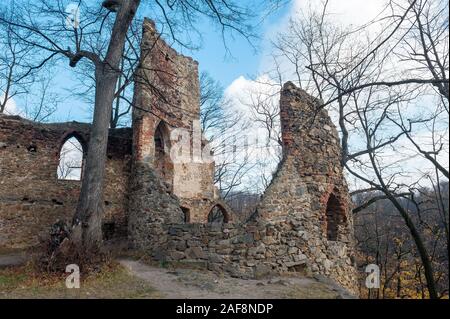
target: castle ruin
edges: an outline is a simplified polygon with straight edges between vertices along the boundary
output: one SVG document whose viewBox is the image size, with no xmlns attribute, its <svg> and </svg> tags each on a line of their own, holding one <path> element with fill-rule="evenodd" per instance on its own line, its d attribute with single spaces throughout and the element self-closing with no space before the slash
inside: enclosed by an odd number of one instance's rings
<svg viewBox="0 0 450 319">
<path fill-rule="evenodd" d="M 246 222 L 239 222 L 233 218 L 233 213 L 220 197 L 213 183 L 214 162 L 175 162 L 170 155 L 175 143 L 173 131 L 178 128 L 190 133 L 189 139 L 194 145 L 196 130 L 195 124 L 200 114 L 198 63 L 192 59 L 179 54 L 160 38 L 152 21 L 144 20 L 141 50 L 141 66 L 136 78 L 132 119 L 132 128 L 110 129 L 108 144 L 105 187 L 103 197 L 105 238 L 126 238 L 133 248 L 157 260 L 201 266 L 214 271 L 244 278 L 257 278 L 283 273 L 321 274 L 334 280 L 355 293 L 357 289 L 354 257 L 353 228 L 349 195 L 340 160 L 339 134 L 325 110 L 319 107 L 320 103 L 290 82 L 286 83 L 281 91 L 280 110 L 283 156 L 272 181 L 251 218 Z M 0 248 L 26 248 L 38 244 L 39 239 L 57 219 L 70 221 L 76 207 L 81 181 L 58 179 L 57 170 L 62 145 L 70 138 L 75 137 L 82 145 L 84 155 L 88 152 L 90 125 L 78 122 L 46 124 L 32 122 L 16 116 L 0 115 Z M 221 223 L 210 223 L 211 211 L 217 211 L 222 215 Z M 199 148 L 208 143 L 199 135 Z"/>
</svg>

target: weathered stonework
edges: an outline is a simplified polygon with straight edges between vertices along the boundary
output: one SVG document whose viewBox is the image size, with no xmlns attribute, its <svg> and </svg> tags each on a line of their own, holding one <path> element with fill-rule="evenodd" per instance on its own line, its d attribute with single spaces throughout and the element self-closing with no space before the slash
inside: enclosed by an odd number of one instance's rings
<svg viewBox="0 0 450 319">
<path fill-rule="evenodd" d="M 291 83 L 286 83 L 281 92 L 280 112 L 283 146 L 283 158 L 273 179 L 252 217 L 245 223 L 235 222 L 231 211 L 219 197 L 213 184 L 214 162 L 199 161 L 194 152 L 206 144 L 197 128 L 199 117 L 199 83 L 197 62 L 176 52 L 159 37 L 152 21 L 144 20 L 140 69 L 136 77 L 132 129 L 110 130 L 105 190 L 104 194 L 105 222 L 115 225 L 116 236 L 127 237 L 132 247 L 158 260 L 199 265 L 211 270 L 245 278 L 255 278 L 288 272 L 325 275 L 356 294 L 356 276 L 353 258 L 353 229 L 349 195 L 341 164 L 338 132 L 324 109 L 319 108 L 320 103 Z M 58 181 L 56 174 L 61 146 L 68 136 L 76 135 L 86 147 L 91 125 L 79 123 L 39 124 L 15 117 L 0 115 L 0 247 L 26 247 L 35 244 L 39 235 L 58 219 L 70 219 L 74 211 L 80 188 L 80 181 Z M 187 154 L 192 161 L 177 162 L 170 153 L 178 148 L 179 137 L 186 133 L 191 150 Z M 208 217 L 214 208 L 222 212 L 224 223 L 208 223 Z"/>
<path fill-rule="evenodd" d="M 76 136 L 82 144 L 86 153 L 89 139 L 90 125 L 76 122 L 51 124 L 40 124 L 12 116 L 0 115 L 0 247 L 13 248 L 20 248 L 32 246 L 38 243 L 38 235 L 48 233 L 49 227 L 58 219 L 70 221 L 75 210 L 81 185 L 81 181 L 71 180 L 58 180 L 57 173 L 60 150 L 65 140 L 71 136 Z M 125 236 L 127 232 L 126 209 L 128 205 L 128 176 L 130 171 L 131 155 L 131 129 L 121 129 L 111 130 L 108 144 L 105 186 L 103 200 L 105 210 L 104 223 L 109 224 L 116 236 Z"/>
<path fill-rule="evenodd" d="M 156 31 L 154 23 L 145 19 L 143 26 L 143 40 L 141 46 L 141 67 L 136 78 L 134 101 L 136 106 L 133 111 L 133 159 L 129 214 L 129 225 L 130 239 L 134 247 L 144 249 L 155 247 L 154 255 L 159 255 L 159 248 L 166 239 L 162 236 L 164 226 L 176 221 L 180 223 L 185 221 L 203 223 L 207 221 L 208 214 L 217 203 L 213 182 L 214 170 L 214 163 L 195 162 L 190 160 L 186 162 L 173 162 L 170 153 L 179 137 L 173 129 L 183 129 L 190 148 L 188 155 L 191 159 L 194 148 L 200 149 L 205 142 L 195 126 L 200 116 L 200 99 L 198 69 L 198 63 L 191 58 L 179 54 L 162 40 Z"/>
<path fill-rule="evenodd" d="M 271 184 L 266 191 L 258 212 L 261 219 L 273 222 L 284 221 L 292 224 L 301 235 L 297 239 L 297 243 L 303 241 L 298 253 L 307 256 L 307 264 L 311 271 L 329 276 L 348 287 L 356 286 L 356 276 L 353 258 L 353 225 L 350 207 L 350 198 L 340 162 L 341 152 L 338 133 L 326 111 L 320 107 L 320 102 L 315 100 L 305 92 L 291 83 L 286 83 L 281 93 L 280 106 L 280 117 L 282 129 L 283 151 L 283 159 Z"/>
<path fill-rule="evenodd" d="M 353 259 L 353 229 L 350 211 L 350 200 L 339 160 L 340 156 L 339 137 L 336 129 L 325 110 L 319 108 L 320 103 L 292 84 L 287 82 L 282 91 L 280 104 L 283 145 L 283 159 L 279 166 L 271 184 L 267 189 L 252 219 L 246 223 L 228 223 L 223 225 L 205 224 L 194 224 L 188 225 L 174 224 L 166 226 L 166 245 L 158 250 L 164 252 L 164 257 L 159 257 L 174 262 L 201 265 L 215 271 L 228 273 L 233 276 L 252 278 L 288 272 L 294 272 L 324 275 L 335 280 L 352 292 L 357 293 L 356 272 Z"/>
<path fill-rule="evenodd" d="M 145 19 L 143 27 L 143 41 L 141 47 L 141 68 L 138 74 L 134 99 L 135 107 L 133 113 L 134 143 L 134 161 L 148 163 L 160 173 L 164 169 L 157 160 L 158 153 L 155 144 L 155 140 L 158 126 L 163 127 L 161 128 L 165 154 L 169 153 L 175 141 L 171 139 L 171 134 L 174 129 L 185 129 L 192 149 L 196 146 L 193 137 L 195 123 L 199 121 L 200 111 L 200 100 L 198 70 L 198 63 L 191 58 L 180 55 L 164 42 L 157 33 L 153 22 Z M 166 180 L 170 185 L 174 194 L 180 198 L 205 198 L 212 199 L 214 195 L 214 186 L 211 182 L 214 172 L 214 163 L 189 163 L 172 163 L 164 167 L 172 170 L 171 181 Z M 197 140 L 202 142 L 201 135 Z M 170 157 L 165 159 L 170 161 Z"/>
</svg>

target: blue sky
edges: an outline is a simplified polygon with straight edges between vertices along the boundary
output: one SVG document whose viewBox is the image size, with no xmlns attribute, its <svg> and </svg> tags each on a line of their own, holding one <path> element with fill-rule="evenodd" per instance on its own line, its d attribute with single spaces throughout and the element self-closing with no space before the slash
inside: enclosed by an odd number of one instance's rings
<svg viewBox="0 0 450 319">
<path fill-rule="evenodd" d="M 261 39 L 253 41 L 257 47 L 256 50 L 248 43 L 246 39 L 237 36 L 234 41 L 230 40 L 227 43 L 233 57 L 227 57 L 223 42 L 219 34 L 206 25 L 200 27 L 205 33 L 203 34 L 204 40 L 203 46 L 198 52 L 191 52 L 191 56 L 199 62 L 200 71 L 207 71 L 212 77 L 221 82 L 224 87 L 227 87 L 237 78 L 242 75 L 255 75 L 259 70 L 261 58 L 264 53 L 263 47 L 267 45 L 265 36 L 274 26 L 279 24 L 291 10 L 291 5 L 286 5 L 267 17 L 257 31 Z"/>
<path fill-rule="evenodd" d="M 230 50 L 232 57 L 227 54 L 220 34 L 210 24 L 205 22 L 198 25 L 198 29 L 202 31 L 203 41 L 202 46 L 198 51 L 178 50 L 183 54 L 191 56 L 199 62 L 200 71 L 207 71 L 212 77 L 220 82 L 226 91 L 226 96 L 232 99 L 233 103 L 232 108 L 235 113 L 244 113 L 248 118 L 250 110 L 244 104 L 246 91 L 260 84 L 251 79 L 264 76 L 264 72 L 270 70 L 273 66 L 270 56 L 272 50 L 270 42 L 278 32 L 286 32 L 287 22 L 290 16 L 297 16 L 301 12 L 320 5 L 321 0 L 291 0 L 291 4 L 285 6 L 267 18 L 260 26 L 257 31 L 261 39 L 253 43 L 257 46 L 256 51 L 243 37 L 237 37 L 233 40 L 228 38 L 227 46 Z M 55 121 L 78 121 L 87 122 L 91 121 L 92 106 L 87 105 L 83 100 L 78 97 L 70 96 L 71 88 L 77 83 L 73 80 L 76 76 L 73 70 L 69 66 L 65 59 L 63 64 L 55 70 L 55 76 L 52 87 L 64 97 L 63 102 L 59 104 L 58 111 L 48 120 Z M 356 25 L 361 25 L 373 19 L 385 5 L 386 0 L 372 0 L 368 1 L 358 0 L 329 0 L 329 11 L 336 22 L 345 26 Z M 247 136 L 260 136 L 260 133 L 248 128 Z M 402 165 L 413 169 L 425 167 L 427 162 L 419 165 Z M 17 99 L 16 104 L 19 111 L 24 101 Z M 417 132 L 424 135 L 423 140 L 428 137 L 427 132 Z M 274 103 L 278 103 L 278 97 L 274 95 Z M 371 30 L 374 35 L 381 30 Z M 419 158 L 413 158 L 414 162 L 418 163 Z M 448 159 L 442 162 L 448 164 Z M 284 77 L 285 81 L 290 79 Z M 404 148 L 408 147 L 406 142 Z"/>
<path fill-rule="evenodd" d="M 212 77 L 220 82 L 225 89 L 235 80 L 241 76 L 251 77 L 257 74 L 260 67 L 260 62 L 264 53 L 263 49 L 267 44 L 267 38 L 265 35 L 275 26 L 279 24 L 292 9 L 292 5 L 289 4 L 282 7 L 267 17 L 255 30 L 259 38 L 252 41 L 253 48 L 244 37 L 236 35 L 232 38 L 228 37 L 226 44 L 229 50 L 228 55 L 224 45 L 220 32 L 207 21 L 200 21 L 198 28 L 202 33 L 202 45 L 200 49 L 195 51 L 174 47 L 179 51 L 184 54 L 192 57 L 199 62 L 199 70 L 208 72 Z M 51 121 L 71 121 L 73 120 L 87 122 L 91 120 L 91 112 L 92 110 L 88 104 L 78 97 L 70 95 L 73 87 L 77 84 L 75 71 L 69 67 L 66 60 L 64 58 L 54 69 L 54 79 L 52 85 L 54 91 L 63 97 L 63 101 L 59 106 L 57 110 L 49 119 Z M 24 108 L 25 101 L 22 97 L 15 100 L 16 107 L 19 111 Z"/>
</svg>

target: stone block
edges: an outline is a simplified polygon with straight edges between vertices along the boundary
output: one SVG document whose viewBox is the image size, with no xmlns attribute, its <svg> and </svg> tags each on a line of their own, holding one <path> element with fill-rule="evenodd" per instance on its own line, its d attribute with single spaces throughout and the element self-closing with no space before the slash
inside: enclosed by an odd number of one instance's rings
<svg viewBox="0 0 450 319">
<path fill-rule="evenodd" d="M 254 268 L 254 277 L 255 279 L 259 279 L 272 276 L 274 273 L 274 272 L 271 266 L 263 263 L 258 263 Z"/>
<path fill-rule="evenodd" d="M 203 250 L 201 247 L 190 247 L 186 249 L 185 254 L 188 259 L 207 259 L 207 255 Z"/>
<path fill-rule="evenodd" d="M 180 260 L 186 257 L 185 253 L 183 252 L 177 251 L 173 251 L 168 254 L 168 259 L 170 259 L 176 261 Z"/>
</svg>

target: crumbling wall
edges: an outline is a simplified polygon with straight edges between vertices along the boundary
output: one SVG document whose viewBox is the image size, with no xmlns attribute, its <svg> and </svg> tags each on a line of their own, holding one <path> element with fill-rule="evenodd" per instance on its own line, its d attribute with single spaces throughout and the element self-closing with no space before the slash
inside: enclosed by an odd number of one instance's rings
<svg viewBox="0 0 450 319">
<path fill-rule="evenodd" d="M 267 221 L 275 221 L 284 220 L 292 224 L 302 235 L 297 242 L 302 242 L 299 252 L 307 256 L 306 264 L 313 273 L 319 273 L 334 279 L 347 287 L 356 287 L 356 277 L 354 261 L 353 223 L 350 208 L 351 203 L 341 164 L 341 151 L 338 133 L 326 110 L 320 107 L 321 103 L 288 81 L 282 89 L 280 102 L 280 116 L 283 146 L 283 159 L 273 181 L 266 191 L 258 210 L 259 217 Z"/>
<path fill-rule="evenodd" d="M 0 115 L 0 247 L 17 248 L 29 247 L 38 243 L 38 237 L 42 234 L 47 233 L 50 226 L 58 219 L 70 221 L 76 207 L 81 185 L 81 181 L 71 180 L 57 180 L 57 170 L 61 148 L 67 136 L 76 134 L 86 146 L 89 140 L 90 125 L 76 122 L 49 124 L 41 124 L 26 120 L 16 116 Z M 105 222 L 112 226 L 116 236 L 122 236 L 126 234 L 126 212 L 131 153 L 131 129 L 118 129 L 110 131 L 104 193 Z"/>
<path fill-rule="evenodd" d="M 230 223 L 221 225 L 207 224 L 193 224 L 189 225 L 173 224 L 165 227 L 166 245 L 160 248 L 164 253 L 161 257 L 173 262 L 203 265 L 212 270 L 229 273 L 234 276 L 252 278 L 278 273 L 295 272 L 326 275 L 357 294 L 356 275 L 353 258 L 353 228 L 350 210 L 350 201 L 340 162 L 340 150 L 338 133 L 325 110 L 319 108 L 320 103 L 291 83 L 287 83 L 282 89 L 280 104 L 283 145 L 283 159 L 270 185 L 266 191 L 251 221 L 244 223 Z M 328 233 L 332 226 L 335 231 L 332 238 Z"/>
<path fill-rule="evenodd" d="M 164 225 L 175 222 L 182 223 L 185 219 L 183 210 L 188 210 L 192 221 L 204 222 L 203 207 L 195 204 L 213 201 L 214 193 L 213 177 L 214 171 L 214 163 L 195 163 L 191 161 L 192 151 L 197 142 L 202 143 L 201 132 L 198 138 L 194 138 L 199 132 L 195 130 L 195 121 L 199 121 L 200 113 L 198 63 L 191 58 L 179 54 L 164 41 L 157 32 L 153 22 L 146 19 L 143 25 L 140 68 L 137 74 L 134 96 L 133 123 L 134 134 L 133 139 L 133 162 L 129 213 L 130 217 L 129 232 L 133 246 L 137 248 L 149 248 L 154 251 L 158 251 L 164 241 L 162 234 Z M 164 126 L 165 138 L 164 145 L 169 144 L 168 149 L 178 149 L 176 145 L 181 137 L 187 138 L 187 161 L 178 161 L 168 156 L 163 157 L 172 161 L 169 166 L 156 162 L 155 135 L 160 125 Z M 160 170 L 168 167 L 174 169 L 168 175 Z M 167 176 L 173 176 L 167 184 Z M 178 133 L 172 133 L 176 129 Z"/>
<path fill-rule="evenodd" d="M 186 161 L 173 160 L 173 194 L 180 198 L 212 198 L 214 191 L 213 179 L 214 169 L 214 163 L 197 162 L 191 161 L 194 149 L 198 150 L 203 142 L 199 125 L 200 113 L 200 95 L 198 71 L 198 62 L 189 57 L 179 54 L 164 41 L 157 32 L 154 23 L 150 20 L 144 19 L 141 49 L 141 67 L 137 73 L 134 100 L 136 106 L 133 110 L 134 146 L 134 158 L 136 162 L 144 162 L 156 168 L 155 157 L 155 146 L 154 137 L 158 126 L 162 121 L 167 131 L 167 142 L 171 148 L 178 149 L 176 144 L 183 137 L 187 142 L 187 156 Z"/>
</svg>

